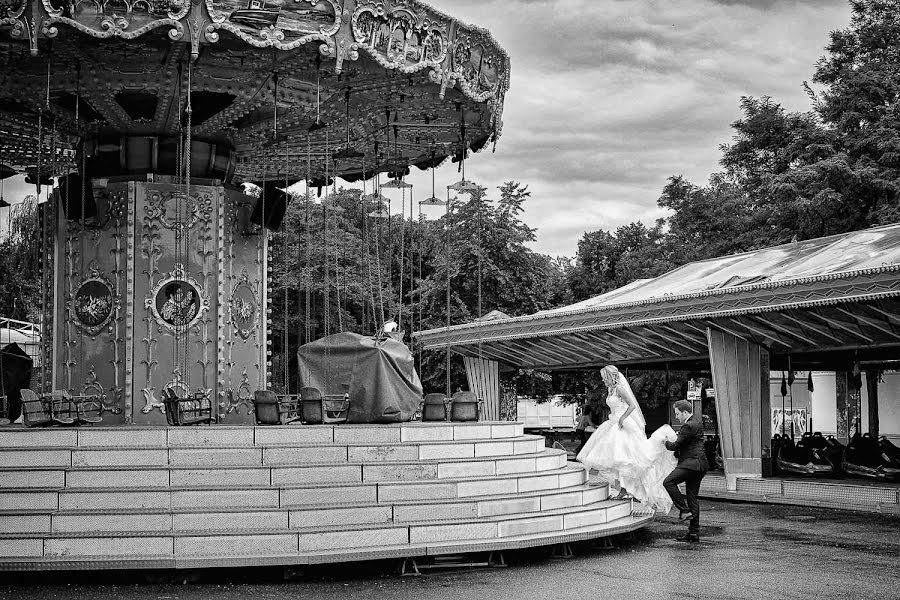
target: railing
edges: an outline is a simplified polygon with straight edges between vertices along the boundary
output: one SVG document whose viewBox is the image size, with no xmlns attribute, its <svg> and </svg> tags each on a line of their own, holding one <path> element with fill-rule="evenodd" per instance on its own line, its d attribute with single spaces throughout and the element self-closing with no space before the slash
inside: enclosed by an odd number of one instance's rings
<svg viewBox="0 0 900 600">
<path fill-rule="evenodd" d="M 39 324 L 3 317 L 0 317 L 0 329 L 8 329 L 27 336 L 34 336 L 37 342 L 39 342 L 41 333 Z M 0 345 L 4 341 L 0 338 Z"/>
</svg>

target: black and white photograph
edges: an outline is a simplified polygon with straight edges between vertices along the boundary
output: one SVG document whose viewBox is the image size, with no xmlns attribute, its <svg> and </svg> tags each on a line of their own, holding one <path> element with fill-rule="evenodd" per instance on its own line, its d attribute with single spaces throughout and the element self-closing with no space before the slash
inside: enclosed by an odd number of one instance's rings
<svg viewBox="0 0 900 600">
<path fill-rule="evenodd" d="M 495 599 L 605 597 L 621 600 L 900 599 L 900 0 L 0 0 L 0 600 Z"/>
</svg>

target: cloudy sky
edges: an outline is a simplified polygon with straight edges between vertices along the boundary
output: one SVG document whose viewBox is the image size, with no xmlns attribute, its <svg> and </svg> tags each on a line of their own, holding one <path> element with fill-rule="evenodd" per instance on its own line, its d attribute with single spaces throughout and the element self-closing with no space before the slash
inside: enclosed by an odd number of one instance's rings
<svg viewBox="0 0 900 600">
<path fill-rule="evenodd" d="M 823 53 L 830 31 L 848 26 L 850 12 L 847 0 L 427 0 L 433 6 L 461 20 L 488 28 L 512 58 L 512 81 L 505 105 L 503 134 L 493 155 L 489 148 L 467 161 L 467 176 L 496 194 L 496 187 L 511 179 L 528 185 L 532 192 L 523 219 L 538 230 L 535 249 L 546 254 L 573 256 L 583 233 L 641 220 L 648 224 L 664 214 L 655 203 L 669 175 L 681 174 L 701 185 L 718 169 L 719 145 L 731 139 L 730 123 L 740 117 L 739 100 L 742 95 L 769 95 L 792 111 L 810 108 L 801 83 L 812 78 L 815 62 Z M 412 169 L 417 200 L 431 194 L 430 176 Z M 456 165 L 447 164 L 436 175 L 439 189 L 457 180 Z M 21 195 L 22 186 L 8 181 L 6 195 Z"/>
<path fill-rule="evenodd" d="M 668 177 L 678 173 L 701 185 L 718 169 L 719 144 L 731 141 L 730 123 L 740 117 L 739 100 L 742 95 L 769 95 L 791 110 L 808 110 L 809 104 L 801 83 L 811 78 L 831 32 L 849 25 L 850 9 L 845 0 L 430 0 L 430 4 L 464 21 L 488 28 L 512 58 L 512 78 L 504 113 L 504 130 L 495 154 L 485 150 L 467 162 L 467 176 L 490 189 L 510 178 L 528 184 L 534 196 L 526 205 L 524 220 L 539 231 L 535 249 L 548 254 L 573 256 L 583 232 L 611 228 L 639 219 L 649 224 L 664 214 L 655 203 Z M 446 167 L 437 177 L 452 182 L 456 176 L 454 168 Z"/>
</svg>

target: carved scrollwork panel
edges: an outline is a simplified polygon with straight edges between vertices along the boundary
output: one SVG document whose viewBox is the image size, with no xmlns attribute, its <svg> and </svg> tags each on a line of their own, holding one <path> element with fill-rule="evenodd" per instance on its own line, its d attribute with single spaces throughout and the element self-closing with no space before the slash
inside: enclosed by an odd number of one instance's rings
<svg viewBox="0 0 900 600">
<path fill-rule="evenodd" d="M 226 30 L 257 47 L 273 46 L 280 49 L 290 49 L 317 39 L 331 46 L 334 44 L 331 38 L 341 27 L 343 10 L 340 4 L 334 0 L 293 0 L 288 2 L 281 0 L 204 0 L 212 22 L 206 28 L 206 40 L 212 42 L 218 41 L 218 29 Z"/>
<path fill-rule="evenodd" d="M 256 333 L 260 314 L 259 308 L 258 293 L 250 283 L 248 273 L 244 269 L 239 281 L 235 286 L 231 295 L 229 308 L 231 321 L 235 331 L 242 339 L 246 340 Z"/>
<path fill-rule="evenodd" d="M 194 227 L 202 221 L 209 222 L 213 211 L 212 199 L 207 193 L 189 197 L 182 191 L 163 192 L 155 191 L 148 194 L 146 208 L 147 214 L 146 218 L 151 221 L 158 221 L 161 226 L 174 232 L 176 238 L 184 237 L 185 231 Z"/>
<path fill-rule="evenodd" d="M 408 4 L 386 8 L 384 2 L 370 2 L 359 3 L 351 18 L 351 27 L 356 46 L 364 50 L 385 68 L 397 68 L 405 72 L 411 72 L 431 66 L 436 67 L 444 61 L 448 47 L 448 35 L 446 21 L 428 12 L 422 11 L 422 7 Z"/>
<path fill-rule="evenodd" d="M 47 15 L 42 24 L 42 33 L 48 37 L 54 37 L 59 34 L 56 25 L 60 24 L 68 26 L 98 38 L 120 37 L 126 39 L 136 38 L 154 29 L 170 26 L 169 37 L 175 41 L 183 36 L 184 28 L 180 21 L 189 13 L 191 5 L 190 0 L 72 0 L 68 2 L 55 2 L 51 0 L 41 0 Z"/>
</svg>

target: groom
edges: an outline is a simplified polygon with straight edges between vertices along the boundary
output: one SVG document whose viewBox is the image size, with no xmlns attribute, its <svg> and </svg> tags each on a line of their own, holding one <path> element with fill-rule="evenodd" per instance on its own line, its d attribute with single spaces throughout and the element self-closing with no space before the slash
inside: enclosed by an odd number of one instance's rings
<svg viewBox="0 0 900 600">
<path fill-rule="evenodd" d="M 679 400 L 674 404 L 675 416 L 682 425 L 675 442 L 666 442 L 666 447 L 675 452 L 679 464 L 664 481 L 663 485 L 672 499 L 673 503 L 679 510 L 679 521 L 690 520 L 687 534 L 675 539 L 686 542 L 699 542 L 699 524 L 700 508 L 698 498 L 701 481 L 709 467 L 704 450 L 704 440 L 703 427 L 700 418 L 693 418 L 693 404 L 686 400 Z M 679 483 L 685 483 L 687 502 L 678 487 Z"/>
</svg>

